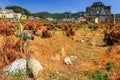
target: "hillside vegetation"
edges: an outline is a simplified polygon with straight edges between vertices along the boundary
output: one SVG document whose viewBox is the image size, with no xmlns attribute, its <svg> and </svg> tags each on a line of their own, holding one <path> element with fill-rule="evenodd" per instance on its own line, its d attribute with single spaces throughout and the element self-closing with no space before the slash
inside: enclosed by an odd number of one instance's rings
<svg viewBox="0 0 120 80">
<path fill-rule="evenodd" d="M 87 13 L 83 11 L 73 13 L 69 12 L 59 13 L 55 13 L 45 12 L 41 12 L 33 13 L 29 11 L 28 10 L 18 6 L 7 6 L 6 9 L 13 9 L 14 12 L 18 13 L 22 13 L 24 15 L 30 15 L 42 18 L 51 18 L 58 19 L 62 19 L 67 18 L 65 19 L 71 18 L 78 19 L 80 17 L 85 15 Z M 115 14 L 116 16 L 116 18 L 120 18 L 120 14 Z"/>
<path fill-rule="evenodd" d="M 22 13 L 24 15 L 31 15 L 36 16 L 42 18 L 52 18 L 57 19 L 70 18 L 75 18 L 76 19 L 80 17 L 80 16 L 84 16 L 85 12 L 80 12 L 72 13 L 68 12 L 60 13 L 54 13 L 44 12 L 32 13 L 26 9 L 23 8 L 18 6 L 7 6 L 6 9 L 11 9 L 15 12 L 18 13 Z"/>
<path fill-rule="evenodd" d="M 27 10 L 21 7 L 17 6 L 9 6 L 5 8 L 7 9 L 11 9 L 15 12 L 18 13 L 22 13 L 24 15 L 30 15 L 31 13 Z"/>
</svg>

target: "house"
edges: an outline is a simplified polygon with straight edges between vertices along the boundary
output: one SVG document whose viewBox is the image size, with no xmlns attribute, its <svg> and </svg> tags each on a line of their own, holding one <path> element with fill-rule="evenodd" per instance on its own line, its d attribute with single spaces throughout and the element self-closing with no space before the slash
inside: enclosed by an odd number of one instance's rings
<svg viewBox="0 0 120 80">
<path fill-rule="evenodd" d="M 36 18 L 33 16 L 29 16 L 28 19 L 33 20 Z"/>
<path fill-rule="evenodd" d="M 63 20 L 64 21 L 68 21 L 68 22 L 72 21 L 75 22 L 77 20 L 73 18 L 66 19 L 65 17 Z"/>
<path fill-rule="evenodd" d="M 36 21 L 37 20 L 41 19 L 39 17 L 35 17 Z"/>
<path fill-rule="evenodd" d="M 21 13 L 16 13 L 12 10 L 4 9 L 5 10 L 1 9 L 0 10 L 0 18 L 13 18 L 20 19 L 21 15 Z"/>
<path fill-rule="evenodd" d="M 52 21 L 56 19 L 50 18 L 48 16 L 47 20 Z"/>
<path fill-rule="evenodd" d="M 86 22 L 86 18 L 82 17 L 79 17 L 78 20 L 78 22 Z"/>
<path fill-rule="evenodd" d="M 114 16 L 111 12 L 111 6 L 106 6 L 101 2 L 96 2 L 91 6 L 86 8 L 86 13 L 87 21 L 92 22 L 97 22 L 95 23 L 104 22 L 113 22 L 114 18 Z"/>
</svg>

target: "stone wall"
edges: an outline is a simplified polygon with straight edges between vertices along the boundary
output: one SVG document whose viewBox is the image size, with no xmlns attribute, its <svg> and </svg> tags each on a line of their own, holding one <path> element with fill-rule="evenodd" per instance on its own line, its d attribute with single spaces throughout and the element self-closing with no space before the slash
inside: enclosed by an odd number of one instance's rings
<svg viewBox="0 0 120 80">
<path fill-rule="evenodd" d="M 113 21 L 114 16 L 113 15 L 111 12 L 111 6 L 105 6 L 103 3 L 99 2 L 95 2 L 91 7 L 87 7 L 86 10 L 87 21 L 90 21 L 95 22 L 95 19 L 98 18 L 99 18 L 99 22 L 109 22 Z"/>
</svg>

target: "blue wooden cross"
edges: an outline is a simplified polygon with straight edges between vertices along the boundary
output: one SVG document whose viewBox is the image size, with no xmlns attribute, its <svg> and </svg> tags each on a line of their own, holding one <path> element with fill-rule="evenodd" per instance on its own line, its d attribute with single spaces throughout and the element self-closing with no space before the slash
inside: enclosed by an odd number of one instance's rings
<svg viewBox="0 0 120 80">
<path fill-rule="evenodd" d="M 22 36 L 24 42 L 25 41 L 28 39 L 31 40 L 34 40 L 34 36 L 33 35 L 29 36 L 25 33 L 21 34 L 18 34 L 14 35 L 18 38 L 19 36 L 21 38 Z"/>
</svg>

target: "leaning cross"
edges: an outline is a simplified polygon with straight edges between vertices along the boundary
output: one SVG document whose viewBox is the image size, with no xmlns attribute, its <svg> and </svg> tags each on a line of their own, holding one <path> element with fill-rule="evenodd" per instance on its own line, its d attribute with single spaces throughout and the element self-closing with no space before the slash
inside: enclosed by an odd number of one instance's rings
<svg viewBox="0 0 120 80">
<path fill-rule="evenodd" d="M 23 41 L 24 43 L 27 39 L 32 40 L 34 40 L 34 36 L 33 35 L 29 36 L 25 33 L 23 33 L 23 27 L 21 23 L 20 24 L 20 34 L 18 34 L 14 35 L 18 38 L 19 37 L 21 41 L 20 40 L 21 49 L 20 47 L 21 53 L 25 53 L 23 51 L 25 50 L 23 49 L 24 47 L 24 45 Z"/>
</svg>

